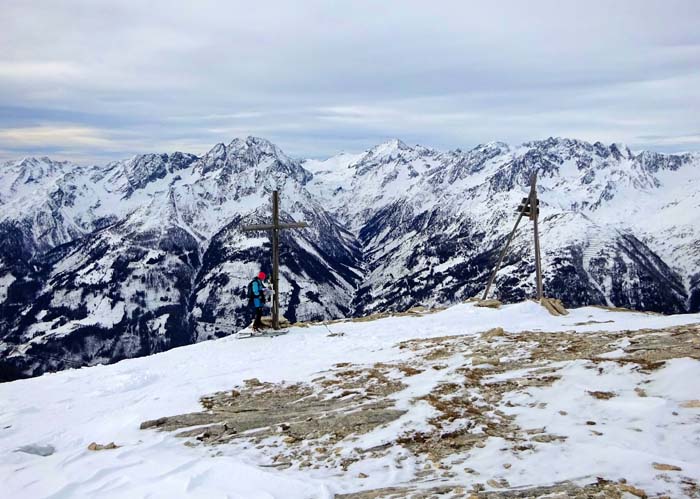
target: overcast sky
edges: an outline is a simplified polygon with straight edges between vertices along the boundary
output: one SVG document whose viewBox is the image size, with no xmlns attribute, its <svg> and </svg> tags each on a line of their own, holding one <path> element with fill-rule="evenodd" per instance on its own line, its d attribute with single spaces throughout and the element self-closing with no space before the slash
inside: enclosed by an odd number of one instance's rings
<svg viewBox="0 0 700 499">
<path fill-rule="evenodd" d="M 482 142 L 501 140 L 511 143 L 556 136 L 625 143 L 634 149 L 669 151 L 700 150 L 700 1 L 449 1 L 188 1 L 128 1 L 0 0 L 0 159 L 42 154 L 84 162 L 99 162 L 143 152 L 205 152 L 216 143 L 247 135 L 264 136 L 296 157 L 322 157 L 342 151 L 360 151 L 391 137 L 438 148 L 468 148 Z"/>
</svg>

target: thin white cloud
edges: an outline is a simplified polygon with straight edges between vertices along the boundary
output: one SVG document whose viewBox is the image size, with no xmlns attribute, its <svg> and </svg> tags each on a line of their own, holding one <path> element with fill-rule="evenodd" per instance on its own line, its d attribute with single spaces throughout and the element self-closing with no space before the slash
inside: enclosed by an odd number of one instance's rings
<svg viewBox="0 0 700 499">
<path fill-rule="evenodd" d="M 196 115 L 174 116 L 163 118 L 166 120 L 180 122 L 191 123 L 228 120 L 250 119 L 263 117 L 265 113 L 259 112 L 238 112 L 234 113 L 213 114 L 203 115 Z"/>
<path fill-rule="evenodd" d="M 0 78 L 7 80 L 23 81 L 37 79 L 43 79 L 52 81 L 63 80 L 80 76 L 83 71 L 73 63 L 66 61 L 0 61 Z"/>
<path fill-rule="evenodd" d="M 77 146 L 113 148 L 116 143 L 106 137 L 104 133 L 96 129 L 82 126 L 66 125 L 64 126 L 41 126 L 18 128 L 13 128 L 0 130 L 0 147 L 10 147 L 14 148 L 23 147 L 29 148 L 38 147 L 73 147 Z"/>
</svg>

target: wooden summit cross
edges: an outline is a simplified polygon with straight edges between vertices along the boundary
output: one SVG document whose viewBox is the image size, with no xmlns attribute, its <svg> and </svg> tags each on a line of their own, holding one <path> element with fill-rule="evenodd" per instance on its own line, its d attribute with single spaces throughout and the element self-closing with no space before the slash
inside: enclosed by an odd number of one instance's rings
<svg viewBox="0 0 700 499">
<path fill-rule="evenodd" d="M 272 328 L 276 330 L 280 329 L 279 324 L 279 238 L 280 230 L 285 229 L 304 228 L 309 226 L 306 222 L 290 223 L 280 223 L 279 218 L 279 194 L 276 189 L 272 194 L 272 224 L 263 224 L 245 225 L 240 228 L 243 232 L 258 231 L 272 231 L 272 282 L 273 290 L 272 323 Z"/>
<path fill-rule="evenodd" d="M 482 299 L 485 300 L 492 285 L 496 275 L 511 243 L 520 222 L 523 216 L 527 216 L 533 221 L 534 227 L 534 243 L 536 266 L 537 294 L 538 300 L 542 301 L 543 295 L 543 291 L 540 249 L 538 227 L 539 205 L 539 201 L 536 190 L 537 175 L 535 171 L 531 177 L 530 191 L 528 197 L 523 199 L 518 209 L 519 215 L 506 243 L 500 255 L 495 268 L 489 280 Z"/>
</svg>

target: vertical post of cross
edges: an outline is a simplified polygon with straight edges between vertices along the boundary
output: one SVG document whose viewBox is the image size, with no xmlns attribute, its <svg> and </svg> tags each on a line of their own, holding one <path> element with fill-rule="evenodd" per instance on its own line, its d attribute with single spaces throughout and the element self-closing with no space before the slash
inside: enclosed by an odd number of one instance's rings
<svg viewBox="0 0 700 499">
<path fill-rule="evenodd" d="M 273 227 L 272 232 L 272 280 L 273 292 L 272 319 L 272 326 L 275 330 L 279 329 L 279 229 L 279 195 L 277 190 L 273 191 L 272 206 Z"/>
<path fill-rule="evenodd" d="M 273 301 L 271 309 L 272 323 L 272 328 L 276 330 L 280 329 L 279 318 L 279 259 L 280 253 L 279 249 L 280 231 L 283 229 L 304 228 L 309 226 L 306 222 L 284 223 L 280 223 L 279 204 L 279 193 L 276 189 L 272 194 L 272 224 L 265 224 L 245 225 L 240 228 L 243 232 L 256 231 L 271 231 L 272 247 L 272 271 Z"/>
</svg>

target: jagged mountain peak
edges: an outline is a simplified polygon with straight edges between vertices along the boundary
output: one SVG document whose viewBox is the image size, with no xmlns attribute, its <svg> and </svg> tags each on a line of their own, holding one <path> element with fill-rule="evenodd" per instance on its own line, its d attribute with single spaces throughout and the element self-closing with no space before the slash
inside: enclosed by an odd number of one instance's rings
<svg viewBox="0 0 700 499">
<path fill-rule="evenodd" d="M 607 179 L 616 183 L 634 182 L 640 185 L 652 185 L 656 183 L 650 176 L 651 171 L 641 167 L 638 158 L 626 145 L 620 143 L 604 144 L 600 142 L 591 143 L 583 140 L 560 137 L 550 137 L 543 140 L 526 142 L 513 149 L 508 160 L 503 162 L 502 169 L 513 175 L 518 175 L 523 182 L 528 183 L 531 174 L 537 172 L 541 178 L 566 178 L 570 181 L 575 180 L 584 184 L 595 184 L 594 179 Z M 507 182 L 507 188 L 512 188 L 512 182 Z M 672 156 L 660 155 L 664 160 Z"/>
<path fill-rule="evenodd" d="M 634 156 L 628 146 L 623 143 L 613 143 L 609 145 L 609 149 L 614 156 L 619 157 L 626 157 L 631 160 Z"/>
<path fill-rule="evenodd" d="M 558 148 L 578 148 L 584 150 L 590 150 L 594 147 L 591 143 L 584 140 L 573 138 L 557 136 L 558 137 L 550 136 L 549 138 L 529 141 L 523 143 L 521 147 L 549 149 Z"/>
<path fill-rule="evenodd" d="M 368 152 L 368 156 L 377 157 L 384 157 L 391 156 L 397 154 L 401 151 L 406 151 L 412 149 L 398 138 L 392 138 L 371 148 Z"/>
<path fill-rule="evenodd" d="M 300 161 L 294 159 L 289 156 L 279 147 L 267 139 L 261 137 L 247 136 L 245 139 L 241 138 L 236 138 L 231 141 L 227 148 L 227 154 L 229 158 L 243 158 L 251 164 L 273 160 L 285 165 L 299 165 Z"/>
<path fill-rule="evenodd" d="M 54 160 L 46 156 L 40 157 L 29 156 L 15 161 L 7 161 L 0 166 L 0 193 L 3 197 L 21 193 L 30 196 L 36 190 L 54 183 L 63 176 L 79 171 L 83 168 L 74 163 L 64 160 L 60 161 Z"/>
<path fill-rule="evenodd" d="M 445 182 L 451 184 L 459 179 L 465 179 L 483 170 L 488 162 L 498 157 L 504 156 L 511 152 L 511 148 L 507 143 L 496 141 L 477 145 L 468 151 L 464 151 L 457 149 L 440 154 L 440 166 L 431 172 L 431 178 L 436 184 L 441 184 Z"/>
<path fill-rule="evenodd" d="M 507 143 L 502 141 L 491 141 L 475 146 L 471 151 L 487 151 L 498 150 L 503 152 L 507 152 L 511 150 L 511 146 Z"/>
<path fill-rule="evenodd" d="M 193 154 L 177 151 L 172 153 L 151 153 L 139 154 L 133 157 L 130 162 L 131 165 L 167 163 L 172 165 L 173 169 L 180 169 L 186 167 L 188 162 L 199 158 Z"/>
<path fill-rule="evenodd" d="M 604 158 L 612 157 L 616 160 L 626 159 L 633 160 L 635 155 L 626 144 L 619 142 L 612 143 L 607 145 L 599 141 L 592 143 L 584 140 L 566 137 L 550 137 L 546 139 L 531 141 L 521 144 L 520 149 L 536 150 L 545 151 L 565 157 L 571 157 L 575 155 L 595 155 Z"/>
<path fill-rule="evenodd" d="M 251 151 L 260 154 L 265 154 L 274 156 L 285 159 L 291 160 L 282 150 L 269 140 L 261 137 L 251 136 L 247 136 L 245 139 L 241 138 L 234 138 L 228 146 L 230 150 L 241 152 L 246 151 Z"/>
<path fill-rule="evenodd" d="M 195 168 L 205 175 L 214 172 L 222 182 L 230 181 L 232 175 L 255 170 L 267 175 L 279 174 L 290 177 L 303 184 L 311 180 L 312 174 L 303 168 L 300 161 L 292 158 L 286 154 L 278 147 L 268 140 L 258 137 L 249 136 L 244 139 L 236 138 L 231 141 L 228 146 L 221 143 L 217 144 L 196 162 Z"/>
<path fill-rule="evenodd" d="M 377 145 L 369 149 L 362 158 L 361 161 L 389 161 L 399 159 L 409 159 L 414 157 L 434 155 L 438 153 L 434 150 L 417 144 L 413 146 L 408 145 L 398 138 L 393 138 Z"/>
<path fill-rule="evenodd" d="M 6 161 L 2 166 L 6 169 L 20 171 L 23 169 L 32 169 L 31 172 L 37 176 L 48 174 L 63 172 L 76 167 L 77 165 L 69 161 L 63 160 L 55 160 L 47 156 L 38 157 L 32 156 L 26 156 L 21 159 Z"/>
<path fill-rule="evenodd" d="M 662 170 L 669 170 L 674 171 L 685 165 L 689 164 L 697 166 L 700 165 L 700 153 L 666 154 L 650 151 L 641 151 L 636 157 L 636 159 L 642 169 L 651 173 L 656 173 Z"/>
<path fill-rule="evenodd" d="M 419 145 L 409 146 L 399 139 L 392 139 L 371 148 L 353 164 L 356 175 L 363 176 L 370 173 L 392 177 L 397 174 L 397 169 L 408 169 L 411 178 L 419 177 L 420 173 L 430 167 L 429 160 L 439 155 L 436 151 Z"/>
<path fill-rule="evenodd" d="M 6 165 L 25 166 L 44 164 L 61 165 L 67 165 L 71 163 L 64 160 L 55 160 L 47 156 L 35 157 L 37 156 L 26 156 L 18 160 L 6 162 Z"/>
<path fill-rule="evenodd" d="M 460 149 L 456 149 L 443 154 L 443 156 L 453 158 L 456 160 L 462 159 L 471 160 L 486 157 L 491 158 L 500 155 L 504 155 L 509 153 L 512 151 L 512 147 L 507 143 L 500 141 L 493 141 L 485 143 L 479 144 L 466 151 Z"/>
<path fill-rule="evenodd" d="M 175 152 L 171 154 L 160 153 L 160 154 L 153 153 L 137 155 L 124 165 L 129 186 L 128 194 L 144 187 L 155 180 L 164 178 L 169 173 L 189 167 L 198 157 L 187 153 Z"/>
</svg>

